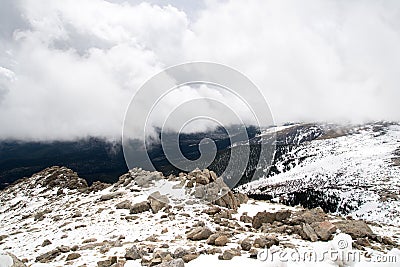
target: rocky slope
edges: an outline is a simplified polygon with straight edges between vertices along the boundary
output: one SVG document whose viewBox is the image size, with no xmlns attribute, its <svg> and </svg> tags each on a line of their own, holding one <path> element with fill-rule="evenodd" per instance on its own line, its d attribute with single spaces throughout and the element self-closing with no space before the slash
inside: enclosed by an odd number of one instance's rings
<svg viewBox="0 0 400 267">
<path fill-rule="evenodd" d="M 387 255 L 391 261 L 379 266 L 397 266 L 392 260 L 400 261 L 399 241 L 400 231 L 398 227 L 375 223 L 367 223 L 363 221 L 327 214 L 321 208 L 309 209 L 286 206 L 268 201 L 257 201 L 240 194 L 233 194 L 216 174 L 207 170 L 196 170 L 191 173 L 165 177 L 160 173 L 134 169 L 119 178 L 116 184 L 95 183 L 90 187 L 70 169 L 60 167 L 52 167 L 25 179 L 20 180 L 0 192 L 0 266 L 173 266 L 249 266 L 299 266 L 297 262 L 282 263 L 276 258 L 269 263 L 257 258 L 257 254 L 267 248 L 271 251 L 288 250 L 292 251 L 309 250 L 320 252 L 336 249 L 348 241 L 346 248 L 355 247 L 363 256 L 354 266 L 376 266 L 366 261 Z M 338 257 L 308 264 L 316 266 L 347 266 L 346 259 Z"/>
</svg>

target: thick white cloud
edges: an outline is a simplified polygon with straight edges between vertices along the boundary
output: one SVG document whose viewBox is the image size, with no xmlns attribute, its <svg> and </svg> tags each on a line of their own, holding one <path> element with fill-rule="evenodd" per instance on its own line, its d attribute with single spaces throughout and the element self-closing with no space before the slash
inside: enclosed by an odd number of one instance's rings
<svg viewBox="0 0 400 267">
<path fill-rule="evenodd" d="M 126 108 L 133 94 L 143 82 L 165 67 L 191 60 L 213 61 L 234 67 L 250 77 L 260 88 L 268 100 L 277 123 L 302 120 L 309 121 L 331 121 L 400 120 L 397 103 L 400 96 L 400 5 L 398 1 L 287 1 L 205 1 L 204 8 L 189 16 L 183 11 L 170 5 L 162 6 L 145 3 L 96 0 L 30 1 L 26 0 L 16 1 L 5 0 L 0 5 L 0 31 L 0 138 L 35 139 L 68 139 L 87 136 L 119 137 Z M 184 99 L 194 99 L 204 94 L 218 97 L 217 92 L 187 90 L 180 95 L 171 97 L 159 114 L 166 114 L 166 110 Z"/>
<path fill-rule="evenodd" d="M 251 1 L 244 3 L 238 1 L 218 2 L 210 6 L 193 26 L 194 33 L 186 46 L 187 57 L 194 59 L 209 59 L 228 64 L 241 70 L 257 83 L 268 99 L 276 120 L 280 122 L 299 120 L 339 120 L 354 121 L 387 119 L 388 120 L 400 120 L 397 101 L 400 95 L 400 3 L 396 1 L 316 1 L 303 2 L 299 1 Z"/>
</svg>

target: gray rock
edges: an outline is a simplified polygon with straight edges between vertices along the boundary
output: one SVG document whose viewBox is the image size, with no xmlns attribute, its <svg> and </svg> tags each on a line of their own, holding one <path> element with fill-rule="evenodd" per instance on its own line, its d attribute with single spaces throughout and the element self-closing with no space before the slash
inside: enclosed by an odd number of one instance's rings
<svg viewBox="0 0 400 267">
<path fill-rule="evenodd" d="M 219 236 L 215 241 L 216 242 L 214 242 L 216 246 L 224 246 L 229 242 L 229 238 L 228 240 L 227 236 L 223 235 Z"/>
<path fill-rule="evenodd" d="M 305 223 L 304 225 L 303 223 L 302 229 L 305 235 L 301 237 L 303 237 L 303 239 L 310 240 L 313 242 L 317 241 L 318 239 L 318 237 L 314 230 L 309 224 Z"/>
<path fill-rule="evenodd" d="M 188 255 L 184 255 L 182 258 L 182 260 L 186 263 L 187 263 L 199 257 L 199 255 L 197 254 L 186 254 Z"/>
<path fill-rule="evenodd" d="M 100 197 L 100 201 L 105 201 L 113 199 L 118 197 L 124 194 L 122 193 L 124 192 L 114 192 L 112 193 L 103 195 Z"/>
<path fill-rule="evenodd" d="M 344 233 L 348 234 L 354 239 L 368 237 L 372 237 L 373 233 L 371 229 L 364 221 L 350 220 L 345 220 L 347 221 L 342 221 L 334 222 L 334 225 Z"/>
<path fill-rule="evenodd" d="M 36 262 L 45 263 L 47 263 L 53 260 L 58 256 L 61 255 L 61 251 L 57 248 L 57 249 L 52 250 L 41 255 L 37 257 L 36 258 Z"/>
<path fill-rule="evenodd" d="M 45 239 L 42 243 L 42 245 L 40 246 L 44 247 L 49 245 L 53 243 L 49 240 L 47 239 Z"/>
<path fill-rule="evenodd" d="M 128 200 L 124 200 L 126 201 L 123 201 L 117 204 L 116 207 L 118 209 L 126 209 L 130 210 L 132 206 L 132 203 Z"/>
<path fill-rule="evenodd" d="M 242 193 L 235 193 L 235 196 L 238 201 L 239 204 L 243 204 L 247 203 L 249 199 L 248 196 Z"/>
<path fill-rule="evenodd" d="M 181 258 L 186 255 L 187 255 L 191 253 L 187 250 L 180 247 L 179 247 L 174 251 L 173 256 L 173 258 Z"/>
<path fill-rule="evenodd" d="M 159 191 L 157 191 L 153 193 L 148 197 L 148 201 L 150 202 L 150 206 L 153 213 L 156 213 L 162 209 L 168 206 L 169 206 L 169 200 L 167 196 L 165 195 L 161 195 Z"/>
<path fill-rule="evenodd" d="M 206 227 L 198 227 L 192 230 L 187 234 L 187 238 L 191 240 L 197 241 L 200 240 L 205 240 L 207 239 L 213 234 L 211 230 Z"/>
<path fill-rule="evenodd" d="M 125 254 L 125 258 L 128 260 L 137 260 L 142 258 L 146 253 L 142 250 L 138 249 L 134 244 L 130 249 L 127 250 Z"/>
<path fill-rule="evenodd" d="M 252 226 L 253 228 L 258 229 L 262 226 L 263 223 L 272 223 L 275 221 L 283 221 L 287 219 L 291 216 L 291 211 L 289 210 L 285 210 L 283 211 L 279 211 L 274 213 L 268 212 L 259 212 L 253 217 Z"/>
<path fill-rule="evenodd" d="M 331 237 L 333 233 L 335 233 L 337 228 L 336 227 L 335 225 L 328 221 L 323 221 L 325 222 L 317 222 L 312 224 L 311 226 L 320 239 L 324 241 L 328 241 Z"/>
<path fill-rule="evenodd" d="M 225 250 L 222 255 L 219 255 L 218 258 L 220 260 L 230 260 L 234 258 L 232 257 L 239 256 L 241 255 L 239 254 L 235 251 L 231 249 L 227 249 L 229 250 Z"/>
<path fill-rule="evenodd" d="M 236 210 L 240 204 L 234 194 L 228 188 L 225 190 L 229 190 L 221 197 L 215 200 L 215 204 L 225 208 L 234 209 Z"/>
<path fill-rule="evenodd" d="M 301 225 L 303 223 L 311 224 L 317 222 L 322 222 L 326 220 L 327 219 L 327 215 L 325 213 L 320 207 L 304 211 L 297 212 L 292 221 L 293 224 L 297 224 Z"/>
<path fill-rule="evenodd" d="M 196 183 L 199 184 L 206 185 L 210 183 L 210 182 L 209 178 L 202 174 L 198 175 L 196 177 Z"/>
<path fill-rule="evenodd" d="M 274 245 L 279 245 L 279 240 L 274 236 L 268 236 L 264 237 L 256 238 L 253 244 L 255 248 L 269 248 L 273 246 Z"/>
<path fill-rule="evenodd" d="M 212 216 L 220 212 L 221 210 L 221 208 L 217 206 L 213 206 L 203 211 L 203 213 L 205 213 L 209 215 L 213 215 Z"/>
<path fill-rule="evenodd" d="M 130 209 L 130 213 L 132 214 L 136 214 L 141 213 L 147 211 L 149 211 L 151 209 L 150 205 L 148 201 L 142 201 L 144 202 L 134 203 Z"/>
<path fill-rule="evenodd" d="M 174 259 L 170 261 L 166 262 L 156 265 L 154 266 L 161 267 L 184 267 L 185 265 L 183 260 L 179 258 L 180 259 Z"/>
<path fill-rule="evenodd" d="M 252 242 L 249 238 L 245 238 L 247 239 L 242 240 L 241 245 L 242 250 L 246 251 L 250 251 L 250 250 L 252 247 Z"/>
<path fill-rule="evenodd" d="M 66 260 L 68 261 L 77 259 L 81 257 L 82 256 L 78 253 L 77 253 L 73 252 L 75 253 L 71 253 L 67 256 Z"/>
</svg>

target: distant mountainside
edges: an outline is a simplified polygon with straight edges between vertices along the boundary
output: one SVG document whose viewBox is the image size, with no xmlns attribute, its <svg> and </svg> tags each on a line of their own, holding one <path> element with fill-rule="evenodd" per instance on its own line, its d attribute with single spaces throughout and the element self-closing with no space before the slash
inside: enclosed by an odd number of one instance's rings
<svg viewBox="0 0 400 267">
<path fill-rule="evenodd" d="M 391 224 L 400 225 L 400 163 L 400 125 L 396 123 L 378 122 L 364 125 L 341 127 L 334 125 L 293 125 L 286 128 L 278 129 L 277 153 L 272 167 L 264 166 L 269 170 L 263 178 L 239 186 L 236 190 L 257 199 L 269 199 L 278 198 L 280 202 L 291 205 L 301 205 L 309 208 L 321 206 L 325 211 L 343 214 L 351 214 L 358 218 L 369 220 L 376 220 Z M 279 137 L 286 136 L 285 140 Z"/>
<path fill-rule="evenodd" d="M 116 143 L 111 143 L 104 140 L 93 138 L 89 138 L 83 140 L 66 142 L 62 141 L 50 142 L 28 142 L 8 141 L 0 142 L 0 188 L 4 188 L 5 185 L 23 177 L 28 177 L 37 172 L 52 165 L 66 166 L 74 169 L 91 184 L 94 181 L 98 180 L 106 182 L 114 182 L 119 176 L 127 171 L 120 144 Z"/>
<path fill-rule="evenodd" d="M 74 170 L 90 184 L 96 181 L 112 183 L 117 181 L 119 176 L 128 171 L 124 158 L 121 142 L 110 142 L 106 140 L 97 138 L 88 138 L 75 141 L 35 142 L 7 141 L 0 142 L 0 189 L 20 178 L 30 176 L 37 172 L 50 166 L 65 166 Z M 210 132 L 180 135 L 180 147 L 183 154 L 189 159 L 197 159 L 200 155 L 198 145 L 203 138 L 210 138 L 215 140 L 218 150 L 221 151 L 227 148 L 231 145 L 229 137 L 225 129 L 220 128 Z M 177 174 L 181 171 L 170 164 L 164 154 L 161 145 L 154 145 L 148 154 L 157 170 L 162 172 L 166 175 L 173 174 Z M 250 138 L 254 137 L 258 132 L 254 127 L 248 127 L 248 133 Z M 139 161 L 136 167 L 142 167 Z"/>
</svg>

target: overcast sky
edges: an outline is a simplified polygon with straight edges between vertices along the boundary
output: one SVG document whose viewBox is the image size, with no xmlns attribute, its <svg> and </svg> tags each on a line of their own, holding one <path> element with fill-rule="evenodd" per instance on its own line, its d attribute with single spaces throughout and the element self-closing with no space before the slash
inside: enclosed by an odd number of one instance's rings
<svg viewBox="0 0 400 267">
<path fill-rule="evenodd" d="M 189 61 L 210 61 L 226 64 L 244 73 L 260 88 L 267 100 L 277 124 L 292 121 L 312 121 L 361 122 L 369 120 L 400 120 L 399 106 L 400 90 L 400 2 L 396 0 L 377 1 L 373 0 L 301 1 L 185 1 L 142 1 L 66 0 L 55 1 L 1 0 L 0 5 L 0 138 L 47 140 L 52 139 L 70 139 L 88 136 L 119 137 L 126 108 L 135 91 L 149 78 L 166 67 Z M 197 94 L 202 94 L 190 89 L 184 94 L 184 99 Z"/>
</svg>

